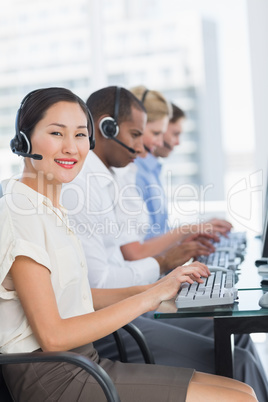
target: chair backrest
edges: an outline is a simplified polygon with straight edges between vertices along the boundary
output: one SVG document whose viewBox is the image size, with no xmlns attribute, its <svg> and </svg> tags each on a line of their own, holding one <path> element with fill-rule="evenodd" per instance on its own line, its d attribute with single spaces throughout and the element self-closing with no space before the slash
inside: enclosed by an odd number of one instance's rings
<svg viewBox="0 0 268 402">
<path fill-rule="evenodd" d="M 8 390 L 7 386 L 6 386 L 4 378 L 2 372 L 2 365 L 0 365 L 0 401 L 3 402 L 12 402 L 12 399 Z"/>
</svg>

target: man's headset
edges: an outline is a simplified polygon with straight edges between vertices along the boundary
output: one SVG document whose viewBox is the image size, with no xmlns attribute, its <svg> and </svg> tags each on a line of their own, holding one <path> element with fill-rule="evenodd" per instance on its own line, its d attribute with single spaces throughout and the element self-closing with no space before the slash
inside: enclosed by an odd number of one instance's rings
<svg viewBox="0 0 268 402">
<path fill-rule="evenodd" d="M 115 103 L 113 117 L 105 117 L 100 121 L 99 126 L 100 131 L 103 136 L 107 139 L 111 139 L 113 140 L 125 148 L 132 153 L 136 153 L 135 149 L 129 147 L 125 144 L 116 138 L 119 132 L 118 118 L 120 102 L 120 93 L 121 89 L 120 87 L 116 87 L 115 99 Z"/>
<path fill-rule="evenodd" d="M 20 115 L 24 105 L 29 98 L 35 93 L 39 91 L 39 90 L 34 90 L 27 94 L 23 99 L 17 112 L 15 122 L 15 134 L 14 138 L 10 141 L 10 145 L 12 152 L 18 155 L 25 157 L 29 157 L 33 159 L 39 160 L 43 159 L 43 156 L 39 154 L 31 154 L 31 143 L 25 134 L 20 130 L 19 125 L 20 119 Z M 90 149 L 94 149 L 95 144 L 95 140 L 94 125 L 92 116 L 89 110 L 87 109 L 89 118 L 91 135 L 90 138 Z"/>
</svg>

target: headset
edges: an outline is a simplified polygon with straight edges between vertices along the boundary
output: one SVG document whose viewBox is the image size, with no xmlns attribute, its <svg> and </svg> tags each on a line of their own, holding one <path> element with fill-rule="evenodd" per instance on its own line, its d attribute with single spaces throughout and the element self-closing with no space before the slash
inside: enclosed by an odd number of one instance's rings
<svg viewBox="0 0 268 402">
<path fill-rule="evenodd" d="M 146 89 L 143 94 L 142 99 L 141 97 L 141 102 L 144 106 L 145 99 L 147 95 L 150 90 L 148 89 Z"/>
<path fill-rule="evenodd" d="M 143 94 L 141 100 L 141 102 L 144 106 L 145 99 L 147 95 L 150 90 L 149 89 L 145 89 L 144 93 Z M 150 149 L 144 144 L 143 145 L 145 150 L 149 153 L 151 153 Z"/>
<path fill-rule="evenodd" d="M 24 105 L 27 101 L 32 95 L 41 89 L 37 89 L 32 91 L 25 96 L 22 101 L 16 115 L 15 124 L 15 134 L 14 138 L 10 142 L 10 147 L 13 153 L 17 154 L 17 155 L 25 157 L 29 157 L 36 160 L 42 160 L 43 156 L 39 154 L 31 154 L 31 145 L 30 141 L 25 134 L 20 130 L 19 125 L 21 112 Z M 90 149 L 94 149 L 95 145 L 95 137 L 94 124 L 92 116 L 88 108 L 87 109 L 90 125 L 91 136 L 90 137 Z"/>
<path fill-rule="evenodd" d="M 128 151 L 132 153 L 136 153 L 135 149 L 129 147 L 125 144 L 116 138 L 119 132 L 118 117 L 119 113 L 120 101 L 120 93 L 121 89 L 120 87 L 116 87 L 115 96 L 115 101 L 113 117 L 108 116 L 100 120 L 99 124 L 99 128 L 102 135 L 107 139 L 111 139 L 127 149 Z"/>
</svg>

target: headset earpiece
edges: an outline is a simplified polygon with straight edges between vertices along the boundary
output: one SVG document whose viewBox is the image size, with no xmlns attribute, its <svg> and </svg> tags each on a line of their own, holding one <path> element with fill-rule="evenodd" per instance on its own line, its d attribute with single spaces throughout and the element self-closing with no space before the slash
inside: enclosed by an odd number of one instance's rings
<svg viewBox="0 0 268 402">
<path fill-rule="evenodd" d="M 112 139 L 116 137 L 117 136 L 119 132 L 119 128 L 117 120 L 118 118 L 120 102 L 120 92 L 121 88 L 120 87 L 116 87 L 115 101 L 114 112 L 113 117 L 105 117 L 101 120 L 99 124 L 99 128 L 103 136 L 108 139 Z"/>
<path fill-rule="evenodd" d="M 111 117 L 105 117 L 100 121 L 99 126 L 99 128 L 102 134 L 105 138 L 110 139 L 114 138 L 118 135 L 119 131 L 119 127 L 116 121 Z"/>
<path fill-rule="evenodd" d="M 15 122 L 15 134 L 14 138 L 10 141 L 10 146 L 13 153 L 24 156 L 27 156 L 31 154 L 31 144 L 29 140 L 25 134 L 21 131 L 20 130 L 19 126 L 20 118 L 21 111 L 25 103 L 29 98 L 30 96 L 40 90 L 33 90 L 24 97 L 17 112 Z"/>
<path fill-rule="evenodd" d="M 21 131 L 20 131 L 18 136 L 17 132 L 15 136 L 10 142 L 10 146 L 13 152 L 17 151 L 18 152 L 22 152 L 28 154 L 32 153 L 31 152 L 31 145 L 26 135 Z"/>
</svg>

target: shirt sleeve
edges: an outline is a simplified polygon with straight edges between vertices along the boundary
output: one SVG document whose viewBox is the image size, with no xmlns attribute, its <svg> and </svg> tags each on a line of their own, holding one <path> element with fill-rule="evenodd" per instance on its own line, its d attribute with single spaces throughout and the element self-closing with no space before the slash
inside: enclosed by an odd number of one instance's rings
<svg viewBox="0 0 268 402">
<path fill-rule="evenodd" d="M 85 251 L 88 269 L 88 277 L 91 288 L 115 288 L 132 286 L 137 285 L 143 285 L 155 282 L 159 278 L 160 272 L 158 263 L 153 257 L 135 261 L 126 261 L 123 257 L 120 248 L 113 250 L 117 257 L 113 256 L 113 263 L 110 262 L 109 255 L 105 247 L 103 236 L 97 233 L 94 229 L 94 222 L 98 225 L 98 221 L 95 219 L 90 221 L 92 230 L 87 239 L 86 236 L 82 236 L 81 240 Z"/>
<path fill-rule="evenodd" d="M 114 288 L 131 286 L 152 283 L 159 278 L 160 271 L 158 262 L 153 258 L 148 258 L 136 261 L 125 261 L 121 252 L 120 247 L 111 235 L 109 225 L 110 221 L 107 219 L 105 214 L 102 215 L 100 211 L 103 211 L 102 196 L 99 192 L 104 190 L 91 185 L 90 190 L 90 213 L 86 207 L 86 203 L 80 204 L 78 206 L 79 213 L 71 214 L 69 220 L 73 229 L 80 239 L 86 256 L 88 271 L 88 277 L 91 288 Z M 68 210 L 68 201 L 66 197 L 65 204 Z"/>
<path fill-rule="evenodd" d="M 119 238 L 120 245 L 134 242 L 138 242 L 142 243 L 148 231 L 149 227 L 149 218 L 147 209 L 146 204 L 141 196 L 137 190 L 136 183 L 134 182 L 120 187 L 120 197 L 118 202 L 115 208 L 115 212 L 120 229 Z"/>
<path fill-rule="evenodd" d="M 20 212 L 15 208 L 14 195 L 11 202 L 9 195 L 1 199 L 0 216 L 1 225 L 0 230 L 0 284 L 1 284 L 9 271 L 14 261 L 17 256 L 25 256 L 34 260 L 38 263 L 45 266 L 51 271 L 51 266 L 50 259 L 44 245 L 45 241 L 43 229 L 37 214 L 31 213 L 30 212 L 33 207 L 25 196 L 21 195 L 16 195 L 17 199 L 16 205 L 20 205 Z"/>
</svg>

